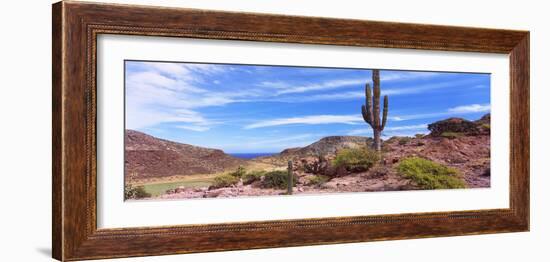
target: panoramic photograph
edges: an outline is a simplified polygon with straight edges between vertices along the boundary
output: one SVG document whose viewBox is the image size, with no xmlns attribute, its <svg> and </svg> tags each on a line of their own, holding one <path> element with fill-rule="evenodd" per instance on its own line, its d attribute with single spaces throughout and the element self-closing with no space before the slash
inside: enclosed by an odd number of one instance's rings
<svg viewBox="0 0 550 262">
<path fill-rule="evenodd" d="M 391 70 L 383 69 L 340 68 L 175 62 L 126 60 L 125 65 L 124 200 L 160 200 L 349 193 L 418 190 L 467 190 L 490 187 L 490 135 L 491 131 L 490 110 L 490 74 L 478 73 Z"/>
</svg>

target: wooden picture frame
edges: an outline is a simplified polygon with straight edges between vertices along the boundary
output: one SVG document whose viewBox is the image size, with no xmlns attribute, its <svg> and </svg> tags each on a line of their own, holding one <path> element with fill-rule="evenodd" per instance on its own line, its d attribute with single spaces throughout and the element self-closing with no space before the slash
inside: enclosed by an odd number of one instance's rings
<svg viewBox="0 0 550 262">
<path fill-rule="evenodd" d="M 525 231 L 529 229 L 529 31 L 521 31 L 335 19 L 211 11 L 189 9 L 105 4 L 66 1 L 53 4 L 53 77 L 52 84 L 53 208 L 52 235 L 53 257 L 62 261 L 231 250 L 357 242 Z M 510 207 L 505 209 L 326 218 L 287 220 L 257 222 L 190 225 L 136 228 L 98 229 L 96 213 L 96 42 L 98 34 L 138 35 L 314 44 L 452 51 L 461 51 L 509 54 L 510 61 Z"/>
</svg>

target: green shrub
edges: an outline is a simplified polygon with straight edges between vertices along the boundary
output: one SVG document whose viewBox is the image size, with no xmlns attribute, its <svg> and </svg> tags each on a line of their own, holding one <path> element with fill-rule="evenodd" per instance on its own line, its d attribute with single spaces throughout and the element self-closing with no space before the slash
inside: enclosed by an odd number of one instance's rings
<svg viewBox="0 0 550 262">
<path fill-rule="evenodd" d="M 447 138 L 452 139 L 458 138 L 464 136 L 464 134 L 463 133 L 453 132 L 444 132 L 439 136 Z"/>
<path fill-rule="evenodd" d="M 215 177 L 211 187 L 216 188 L 227 187 L 231 186 L 235 184 L 239 181 L 239 178 L 230 174 L 222 174 Z"/>
<path fill-rule="evenodd" d="M 135 187 L 131 185 L 126 185 L 125 188 L 124 197 L 125 195 L 125 200 L 132 199 L 138 199 L 151 197 L 151 194 L 145 191 L 145 190 L 144 186 L 139 186 Z"/>
<path fill-rule="evenodd" d="M 420 134 L 415 134 L 415 138 L 422 138 L 426 135 L 422 134 L 418 133 Z"/>
<path fill-rule="evenodd" d="M 411 139 L 410 137 L 401 137 L 398 142 L 399 145 L 404 145 L 408 143 Z"/>
<path fill-rule="evenodd" d="M 461 188 L 465 188 L 466 184 L 462 179 L 460 172 L 457 170 L 434 162 L 429 160 L 417 157 L 410 157 L 405 159 L 401 160 L 397 168 L 399 173 L 405 177 L 414 181 L 424 189 L 442 189 Z"/>
<path fill-rule="evenodd" d="M 319 186 L 320 186 L 330 180 L 328 176 L 321 175 L 317 175 L 312 177 L 311 177 L 308 182 L 308 185 Z"/>
<path fill-rule="evenodd" d="M 243 184 L 247 185 L 260 180 L 262 176 L 263 176 L 267 173 L 264 171 L 253 171 L 247 173 L 242 176 L 243 182 Z"/>
<path fill-rule="evenodd" d="M 362 172 L 366 171 L 375 165 L 380 159 L 380 154 L 372 150 L 365 148 L 351 148 L 349 149 L 344 149 L 339 152 L 333 162 L 334 167 L 345 167 L 347 171 L 352 172 Z"/>
<path fill-rule="evenodd" d="M 286 189 L 288 184 L 288 173 L 289 172 L 280 170 L 278 171 L 274 171 L 268 172 L 264 174 L 264 179 L 262 182 L 262 187 L 267 188 L 271 188 Z M 295 185 L 298 178 L 295 174 L 293 180 L 293 186 Z"/>
<path fill-rule="evenodd" d="M 389 139 L 385 140 L 385 143 L 393 143 L 394 141 L 399 139 L 401 137 L 395 136 L 390 137 Z"/>
<path fill-rule="evenodd" d="M 489 124 L 483 124 L 482 123 L 481 128 L 485 130 L 490 131 L 491 127 L 491 125 Z"/>
<path fill-rule="evenodd" d="M 240 166 L 236 169 L 236 170 L 230 173 L 229 174 L 229 175 L 239 178 L 243 177 L 246 173 L 246 169 L 244 167 Z"/>
</svg>

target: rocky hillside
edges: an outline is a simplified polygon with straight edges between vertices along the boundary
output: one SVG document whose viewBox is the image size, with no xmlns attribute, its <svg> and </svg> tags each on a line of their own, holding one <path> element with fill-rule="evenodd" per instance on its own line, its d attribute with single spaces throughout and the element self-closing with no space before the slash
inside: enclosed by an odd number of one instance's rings
<svg viewBox="0 0 550 262">
<path fill-rule="evenodd" d="M 367 137 L 355 136 L 329 136 L 323 138 L 318 141 L 311 144 L 307 146 L 299 148 L 293 148 L 284 150 L 279 154 L 282 156 L 297 155 L 301 156 L 312 155 L 316 155 L 335 154 L 339 150 L 346 148 L 350 148 L 360 146 L 366 146 L 372 144 L 372 139 Z"/>
<path fill-rule="evenodd" d="M 318 156 L 333 155 L 340 150 L 346 148 L 350 148 L 363 147 L 372 145 L 372 138 L 359 136 L 327 136 L 307 146 L 286 149 L 275 155 L 257 158 L 253 161 L 267 163 L 278 166 L 286 166 L 288 160 L 294 160 L 305 157 Z"/>
<path fill-rule="evenodd" d="M 126 175 L 133 175 L 135 179 L 179 175 L 205 174 L 222 172 L 242 165 L 246 161 L 225 154 L 222 150 L 206 148 L 179 143 L 161 139 L 133 130 L 126 130 L 125 137 L 125 163 Z"/>
<path fill-rule="evenodd" d="M 428 129 L 431 131 L 430 136 L 435 137 L 458 134 L 473 136 L 478 135 L 488 135 L 490 132 L 490 114 L 486 114 L 479 119 L 475 121 L 471 121 L 461 118 L 449 118 L 444 120 L 438 121 L 428 125 Z"/>
<path fill-rule="evenodd" d="M 400 160 L 407 157 L 416 156 L 430 160 L 460 170 L 463 174 L 468 187 L 490 187 L 490 113 L 475 121 L 471 121 L 461 118 L 450 118 L 432 123 L 428 127 L 430 134 L 424 136 L 410 137 L 393 137 L 383 142 L 383 161 L 388 166 L 398 164 Z M 328 163 L 320 163 L 318 156 L 323 156 L 324 160 L 330 162 L 341 149 L 348 148 L 364 147 L 373 143 L 371 138 L 356 136 L 330 136 L 304 147 L 287 149 L 276 155 L 260 158 L 254 160 L 281 166 L 285 166 L 289 160 L 293 161 L 295 167 L 302 167 L 307 170 L 314 170 L 328 166 Z"/>
</svg>

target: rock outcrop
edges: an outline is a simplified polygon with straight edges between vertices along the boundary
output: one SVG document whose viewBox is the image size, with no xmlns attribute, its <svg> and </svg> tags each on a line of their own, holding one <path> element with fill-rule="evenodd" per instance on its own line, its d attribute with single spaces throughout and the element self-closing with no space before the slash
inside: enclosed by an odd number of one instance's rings
<svg viewBox="0 0 550 262">
<path fill-rule="evenodd" d="M 428 129 L 431 131 L 430 135 L 435 137 L 447 132 L 467 134 L 477 133 L 477 126 L 474 122 L 461 118 L 450 118 L 448 119 L 442 120 L 428 125 Z"/>
<path fill-rule="evenodd" d="M 441 136 L 446 133 L 453 133 L 465 135 L 486 135 L 490 133 L 490 114 L 486 114 L 478 120 L 474 121 L 470 121 L 462 118 L 450 118 L 433 123 L 428 125 L 428 129 L 430 130 L 430 136 L 435 137 Z"/>
</svg>

